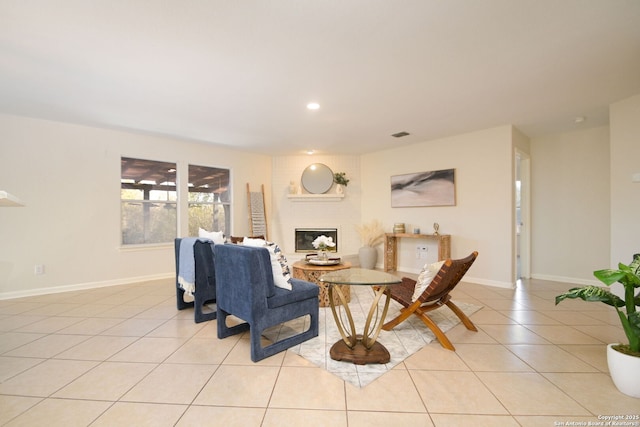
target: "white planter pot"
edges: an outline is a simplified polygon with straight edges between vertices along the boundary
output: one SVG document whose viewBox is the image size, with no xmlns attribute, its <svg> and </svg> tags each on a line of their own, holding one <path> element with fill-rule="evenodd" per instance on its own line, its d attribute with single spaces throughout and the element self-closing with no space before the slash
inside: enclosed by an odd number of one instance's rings
<svg viewBox="0 0 640 427">
<path fill-rule="evenodd" d="M 361 268 L 370 269 L 374 269 L 377 261 L 378 254 L 376 248 L 368 246 L 364 246 L 359 249 L 359 259 Z"/>
<path fill-rule="evenodd" d="M 640 398 L 640 357 L 631 356 L 617 351 L 612 348 L 613 344 L 607 345 L 607 361 L 610 374 L 613 381 L 618 390 L 625 394 L 636 398 Z"/>
</svg>

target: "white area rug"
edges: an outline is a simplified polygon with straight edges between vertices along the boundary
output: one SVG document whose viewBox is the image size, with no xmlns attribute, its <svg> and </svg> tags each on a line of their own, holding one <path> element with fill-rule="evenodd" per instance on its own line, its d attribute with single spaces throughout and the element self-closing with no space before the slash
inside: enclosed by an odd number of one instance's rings
<svg viewBox="0 0 640 427">
<path fill-rule="evenodd" d="M 329 353 L 331 346 L 341 338 L 330 308 L 319 308 L 319 336 L 287 350 L 300 355 L 315 364 L 357 387 L 363 387 L 385 373 L 430 342 L 436 339 L 434 335 L 417 316 L 412 316 L 390 331 L 381 330 L 378 340 L 388 349 L 392 360 L 386 364 L 356 365 L 352 363 L 336 361 L 330 358 Z M 350 307 L 355 324 L 357 333 L 362 333 L 366 318 L 374 298 L 371 288 L 367 286 L 352 286 Z M 433 311 L 428 314 L 445 333 L 460 322 L 459 318 L 446 306 Z M 292 321 L 264 332 L 265 337 L 272 340 L 282 338 L 307 328 L 301 321 Z M 455 303 L 468 317 L 483 307 L 456 301 Z M 386 320 L 394 319 L 399 313 L 401 304 L 391 300 Z M 379 313 L 382 313 L 385 297 L 379 301 Z"/>
</svg>

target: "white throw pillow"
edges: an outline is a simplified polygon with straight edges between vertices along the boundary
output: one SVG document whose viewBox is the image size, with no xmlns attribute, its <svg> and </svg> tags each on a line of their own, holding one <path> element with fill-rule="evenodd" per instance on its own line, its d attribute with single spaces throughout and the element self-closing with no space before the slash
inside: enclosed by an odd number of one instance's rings
<svg viewBox="0 0 640 427">
<path fill-rule="evenodd" d="M 224 244 L 225 242 L 224 233 L 221 231 L 216 231 L 210 232 L 201 228 L 199 228 L 199 237 L 202 238 L 206 238 L 211 240 L 216 244 Z"/>
<path fill-rule="evenodd" d="M 413 296 L 411 301 L 416 301 L 419 297 L 429 285 L 437 274 L 440 269 L 444 263 L 444 261 L 441 261 L 430 264 L 425 264 L 420 273 L 417 280 L 415 287 Z"/>
<path fill-rule="evenodd" d="M 258 239 L 246 237 L 245 236 L 241 244 L 248 246 L 257 247 L 261 247 L 265 246 L 267 242 L 263 239 Z"/>
</svg>

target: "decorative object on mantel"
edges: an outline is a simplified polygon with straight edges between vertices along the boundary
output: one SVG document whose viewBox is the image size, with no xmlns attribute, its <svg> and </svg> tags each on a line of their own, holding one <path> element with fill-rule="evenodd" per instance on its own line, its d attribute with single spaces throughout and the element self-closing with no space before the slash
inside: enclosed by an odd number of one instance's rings
<svg viewBox="0 0 640 427">
<path fill-rule="evenodd" d="M 594 276 L 604 284 L 610 286 L 615 283 L 620 283 L 624 289 L 624 300 L 604 287 L 589 285 L 571 289 L 555 298 L 556 305 L 567 298 L 573 299 L 578 298 L 588 302 L 602 302 L 615 308 L 627 339 L 628 343 L 607 344 L 607 359 L 609 371 L 613 382 L 620 392 L 636 398 L 640 398 L 640 311 L 636 310 L 636 306 L 640 305 L 640 292 L 636 294 L 636 288 L 640 288 L 640 254 L 633 254 L 633 258 L 629 266 L 619 262 L 618 269 L 605 269 L 594 271 Z M 624 312 L 618 307 L 626 307 Z"/>
<path fill-rule="evenodd" d="M 391 207 L 439 206 L 455 206 L 456 202 L 455 197 L 455 169 L 441 170 L 391 176 Z"/>
<path fill-rule="evenodd" d="M 329 259 L 327 251 L 329 247 L 336 247 L 332 237 L 328 237 L 325 235 L 319 235 L 312 243 L 313 247 L 319 250 L 317 259 L 323 262 L 327 262 Z"/>
<path fill-rule="evenodd" d="M 336 184 L 336 193 L 339 194 L 344 194 L 344 189 L 348 184 L 350 180 L 346 178 L 346 173 L 344 172 L 338 172 L 334 174 L 334 181 Z"/>
<path fill-rule="evenodd" d="M 440 227 L 438 223 L 434 223 L 433 225 L 434 231 L 433 235 L 436 236 L 440 235 L 439 234 L 439 227 Z"/>
<path fill-rule="evenodd" d="M 298 192 L 298 187 L 293 180 L 291 180 L 289 186 L 289 194 L 297 194 Z"/>
<path fill-rule="evenodd" d="M 361 239 L 363 246 L 359 249 L 358 256 L 359 254 L 360 267 L 368 269 L 374 269 L 377 262 L 378 253 L 376 247 L 381 244 L 384 240 L 385 233 L 381 223 L 377 219 L 356 227 Z"/>
</svg>

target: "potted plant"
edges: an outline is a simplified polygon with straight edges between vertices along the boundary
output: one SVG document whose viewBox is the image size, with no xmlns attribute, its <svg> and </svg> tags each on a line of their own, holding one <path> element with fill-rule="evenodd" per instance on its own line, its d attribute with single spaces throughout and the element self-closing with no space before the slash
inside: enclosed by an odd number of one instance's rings
<svg viewBox="0 0 640 427">
<path fill-rule="evenodd" d="M 636 293 L 636 288 L 640 288 L 640 254 L 634 254 L 632 262 L 628 265 L 619 262 L 618 269 L 606 269 L 594 271 L 594 276 L 608 287 L 616 282 L 622 284 L 624 288 L 624 299 L 612 293 L 609 289 L 591 285 L 571 289 L 566 293 L 556 296 L 556 304 L 567 298 L 579 298 L 585 301 L 598 301 L 614 307 L 619 317 L 629 344 L 608 344 L 607 349 L 607 357 L 609 370 L 614 383 L 621 392 L 634 397 L 640 398 L 640 311 L 635 310 L 640 304 L 640 292 Z M 624 307 L 624 311 L 619 308 Z"/>
<path fill-rule="evenodd" d="M 381 224 L 377 219 L 370 222 L 356 227 L 359 234 L 363 245 L 359 250 L 359 254 L 360 266 L 363 268 L 374 269 L 377 262 L 377 257 L 378 255 L 376 247 L 383 242 L 385 233 Z"/>
<path fill-rule="evenodd" d="M 334 183 L 336 183 L 336 191 L 339 195 L 344 193 L 344 189 L 348 184 L 350 180 L 346 178 L 346 173 L 344 172 L 338 172 L 334 174 Z"/>
</svg>

